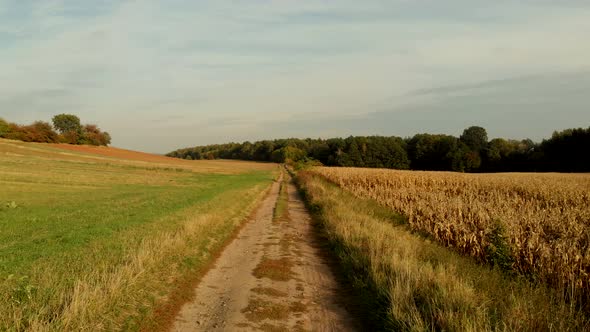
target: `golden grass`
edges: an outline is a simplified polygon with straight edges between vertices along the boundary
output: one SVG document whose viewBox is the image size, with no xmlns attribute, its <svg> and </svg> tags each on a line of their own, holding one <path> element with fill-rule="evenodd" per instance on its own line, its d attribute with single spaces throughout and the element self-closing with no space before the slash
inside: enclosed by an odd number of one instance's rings
<svg viewBox="0 0 590 332">
<path fill-rule="evenodd" d="M 127 150 L 112 147 L 82 146 L 63 144 L 29 143 L 4 139 L 0 139 L 0 156 L 13 157 L 26 157 L 30 163 L 46 160 L 57 161 L 68 161 L 89 164 L 110 165 L 125 165 L 146 168 L 175 169 L 181 171 L 188 171 L 198 173 L 236 174 L 255 171 L 272 171 L 276 169 L 276 164 L 270 163 L 262 163 L 233 160 L 205 160 L 191 161 L 146 153 Z"/>
<path fill-rule="evenodd" d="M 291 314 L 298 313 L 302 313 L 307 311 L 307 307 L 302 303 L 297 301 L 278 303 L 255 297 L 250 299 L 248 305 L 242 311 L 248 320 L 252 322 L 260 322 L 266 320 L 271 320 L 278 321 L 287 319 Z"/>
<path fill-rule="evenodd" d="M 278 259 L 274 259 L 266 257 L 263 257 L 260 263 L 256 267 L 253 272 L 253 274 L 257 279 L 266 278 L 276 281 L 287 281 L 292 279 L 294 275 L 292 269 L 293 263 L 289 257 L 283 257 Z"/>
<path fill-rule="evenodd" d="M 320 170 L 299 173 L 298 180 L 311 210 L 316 211 L 316 217 L 341 263 L 345 276 L 357 290 L 360 308 L 365 310 L 375 330 L 416 331 L 574 331 L 587 330 L 590 326 L 587 317 L 566 303 L 551 290 L 518 277 L 509 277 L 496 268 L 492 270 L 412 232 L 403 219 L 370 199 L 361 199 L 346 192 L 317 175 L 339 170 Z M 342 170 L 343 174 L 351 173 L 356 170 Z"/>
<path fill-rule="evenodd" d="M 0 330 L 17 331 L 96 331 L 137 330 L 140 324 L 150 320 L 152 312 L 161 304 L 166 303 L 179 282 L 203 267 L 242 221 L 247 217 L 264 195 L 276 172 L 260 171 L 270 166 L 245 163 L 236 168 L 234 163 L 219 163 L 201 170 L 197 161 L 185 168 L 142 161 L 101 157 L 75 152 L 62 153 L 49 145 L 0 140 L 0 204 L 14 200 L 19 207 L 12 209 L 0 207 Z"/>
<path fill-rule="evenodd" d="M 273 211 L 273 222 L 283 221 L 288 220 L 289 217 L 288 212 L 288 194 L 287 189 L 290 177 L 287 172 L 282 169 L 282 178 L 279 191 L 279 195 L 275 207 Z"/>
<path fill-rule="evenodd" d="M 242 310 L 248 320 L 252 322 L 260 322 L 267 319 L 274 320 L 283 320 L 288 318 L 290 313 L 288 306 L 268 301 L 258 298 L 252 298 L 249 302 L 247 307 Z"/>
<path fill-rule="evenodd" d="M 582 303 L 590 303 L 590 174 L 466 174 L 439 172 L 422 172 L 345 168 L 314 168 L 314 172 L 321 175 L 357 196 L 370 198 L 406 216 L 411 229 L 427 233 L 441 243 L 484 261 L 491 262 L 549 284 L 563 292 L 564 297 Z"/>
</svg>

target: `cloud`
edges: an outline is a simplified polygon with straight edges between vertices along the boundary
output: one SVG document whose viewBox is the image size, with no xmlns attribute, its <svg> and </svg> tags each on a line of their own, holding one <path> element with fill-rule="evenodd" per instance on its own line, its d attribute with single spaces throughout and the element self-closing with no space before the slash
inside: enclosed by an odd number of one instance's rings
<svg viewBox="0 0 590 332">
<path fill-rule="evenodd" d="M 487 116 L 486 106 L 492 97 L 501 100 L 505 106 L 518 105 L 534 93 L 536 79 L 590 70 L 590 45 L 585 41 L 590 33 L 590 5 L 583 1 L 485 1 L 457 0 L 443 3 L 437 0 L 355 1 L 187 1 L 183 0 L 109 1 L 84 2 L 71 0 L 27 1 L 0 0 L 0 81 L 5 82 L 0 89 L 0 113 L 14 121 L 29 122 L 47 114 L 61 113 L 65 110 L 79 114 L 83 120 L 96 123 L 113 134 L 115 144 L 124 147 L 163 152 L 179 146 L 288 135 L 316 136 L 325 134 L 386 132 L 387 115 L 397 109 L 406 119 L 426 111 L 418 103 L 448 117 L 463 116 L 467 119 Z M 551 106 L 564 110 L 577 110 L 580 105 L 575 99 L 553 98 Z M 532 136 L 539 137 L 556 121 L 557 115 L 544 113 L 542 129 L 528 131 Z M 430 129 L 424 121 L 397 120 L 411 133 Z M 551 88 L 555 96 L 570 94 L 569 77 Z M 514 136 L 520 133 L 503 130 L 502 123 L 491 121 L 489 130 Z M 467 108 L 478 110 L 472 115 L 454 112 Z M 462 123 L 443 122 L 447 131 Z M 523 87 L 514 93 L 502 85 Z M 486 82 L 483 87 L 471 86 L 471 82 Z"/>
<path fill-rule="evenodd" d="M 550 136 L 554 130 L 576 127 L 587 127 L 590 123 L 587 98 L 590 85 L 590 71 L 577 73 L 567 73 L 521 77 L 418 90 L 408 94 L 395 105 L 391 103 L 380 110 L 357 116 L 351 115 L 327 119 L 320 116 L 313 116 L 307 119 L 291 119 L 274 123 L 271 127 L 280 132 L 286 132 L 293 136 L 330 136 L 367 135 L 380 134 L 385 135 L 408 136 L 424 132 L 459 135 L 464 128 L 473 125 L 481 125 L 488 129 L 490 137 L 529 138 L 539 141 Z"/>
</svg>

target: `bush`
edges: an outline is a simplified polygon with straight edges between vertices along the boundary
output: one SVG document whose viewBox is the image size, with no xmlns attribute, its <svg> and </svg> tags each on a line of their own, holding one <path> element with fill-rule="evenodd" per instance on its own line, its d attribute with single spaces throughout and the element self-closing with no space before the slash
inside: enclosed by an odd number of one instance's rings
<svg viewBox="0 0 590 332">
<path fill-rule="evenodd" d="M 40 121 L 35 121 L 32 125 L 24 127 L 27 133 L 27 137 L 28 141 L 33 142 L 54 143 L 58 141 L 58 136 L 49 123 Z"/>
<path fill-rule="evenodd" d="M 487 236 L 489 244 L 486 248 L 486 255 L 489 262 L 494 266 L 498 267 L 505 272 L 513 272 L 514 258 L 510 248 L 506 234 L 506 230 L 502 223 L 498 220 L 496 220 Z"/>
<path fill-rule="evenodd" d="M 15 140 L 19 140 L 27 142 L 32 142 L 53 143 L 58 141 L 58 136 L 49 123 L 40 121 L 38 121 L 30 125 L 26 126 L 22 126 L 15 124 L 9 124 L 8 127 L 9 127 L 8 132 L 3 136 L 6 138 Z"/>
<path fill-rule="evenodd" d="M 76 126 L 79 120 L 76 116 L 62 114 L 62 115 L 54 117 L 55 128 L 59 128 L 61 134 L 58 134 L 50 123 L 41 121 L 37 121 L 30 125 L 21 125 L 10 123 L 0 118 L 0 137 L 14 140 L 18 140 L 27 142 L 58 143 L 101 145 L 105 146 L 111 144 L 111 137 L 109 133 L 103 132 L 95 125 Z"/>
<path fill-rule="evenodd" d="M 100 146 L 106 146 L 110 143 L 111 139 L 109 134 L 100 130 L 96 125 L 85 125 L 83 129 L 82 140 L 81 138 L 83 144 L 86 144 Z"/>
<path fill-rule="evenodd" d="M 287 146 L 280 149 L 273 151 L 271 155 L 271 161 L 279 163 L 284 163 L 297 162 L 306 157 L 306 152 L 298 148 L 290 146 Z"/>
<path fill-rule="evenodd" d="M 306 157 L 293 164 L 294 169 L 298 171 L 300 170 L 304 170 L 312 167 L 319 166 L 323 166 L 323 164 L 317 160 Z"/>
<path fill-rule="evenodd" d="M 4 119 L 0 118 L 0 137 L 5 137 L 5 136 L 9 131 L 9 125 Z"/>
<path fill-rule="evenodd" d="M 82 134 L 76 131 L 70 131 L 59 135 L 59 142 L 61 143 L 74 144 L 81 144 L 82 142 Z"/>
<path fill-rule="evenodd" d="M 3 137 L 8 139 L 17 140 L 24 140 L 24 134 L 22 130 L 21 131 L 21 126 L 12 123 L 8 123 L 8 130 L 4 135 Z"/>
</svg>

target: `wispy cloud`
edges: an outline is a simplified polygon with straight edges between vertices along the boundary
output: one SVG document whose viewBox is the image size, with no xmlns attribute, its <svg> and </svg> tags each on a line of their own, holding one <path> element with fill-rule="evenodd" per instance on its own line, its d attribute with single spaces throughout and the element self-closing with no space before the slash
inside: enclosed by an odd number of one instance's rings
<svg viewBox="0 0 590 332">
<path fill-rule="evenodd" d="M 520 104 L 524 98 L 535 99 L 537 81 L 544 82 L 543 94 L 550 90 L 554 96 L 571 94 L 567 73 L 590 71 L 590 19 L 590 5 L 585 1 L 475 1 L 471 0 L 379 1 L 186 1 L 182 0 L 100 1 L 51 0 L 43 1 L 0 0 L 0 114 L 14 121 L 27 122 L 61 112 L 74 112 L 112 132 L 115 144 L 124 147 L 163 152 L 179 146 L 266 137 L 361 133 L 403 134 L 424 131 L 430 128 L 419 121 L 403 121 L 419 111 L 398 111 L 412 104 L 447 115 L 440 118 L 440 130 L 460 130 L 461 121 L 452 120 L 453 116 L 464 116 L 468 120 L 493 118 L 488 99 L 480 97 L 483 90 L 491 91 L 486 82 L 498 82 L 493 96 L 507 106 Z M 589 115 L 579 113 L 579 100 L 552 98 L 561 112 L 570 112 L 572 122 L 590 122 Z M 545 112 L 538 127 L 529 129 L 530 136 L 546 136 L 546 128 L 565 116 Z M 470 108 L 473 115 L 465 116 L 439 104 L 445 90 L 455 90 L 452 103 L 445 97 L 445 103 L 455 108 Z M 504 122 L 489 120 L 490 131 L 517 137 L 521 132 L 506 131 Z M 407 128 L 374 123 L 377 112 L 392 114 L 387 120 L 406 124 Z M 514 126 L 531 126 L 530 121 L 518 118 Z M 505 86 L 519 86 L 519 94 L 501 86 L 509 80 Z"/>
</svg>

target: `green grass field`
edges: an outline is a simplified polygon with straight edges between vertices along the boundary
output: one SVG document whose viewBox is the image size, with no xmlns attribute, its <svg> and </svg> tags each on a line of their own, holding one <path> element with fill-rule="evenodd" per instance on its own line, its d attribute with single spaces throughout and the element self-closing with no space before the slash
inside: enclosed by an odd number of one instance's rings
<svg viewBox="0 0 590 332">
<path fill-rule="evenodd" d="M 57 148 L 40 144 L 27 144 L 0 140 L 0 308 L 0 330 L 92 330 L 137 329 L 149 321 L 154 309 L 166 302 L 175 285 L 204 265 L 231 234 L 237 225 L 246 218 L 278 172 L 276 166 L 242 163 L 218 163 L 197 162 L 167 165 L 145 161 L 132 161 L 121 158 L 97 157 L 90 153 L 61 151 Z"/>
</svg>

